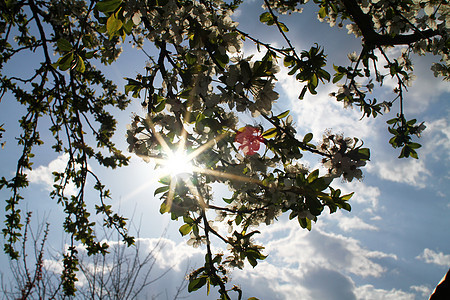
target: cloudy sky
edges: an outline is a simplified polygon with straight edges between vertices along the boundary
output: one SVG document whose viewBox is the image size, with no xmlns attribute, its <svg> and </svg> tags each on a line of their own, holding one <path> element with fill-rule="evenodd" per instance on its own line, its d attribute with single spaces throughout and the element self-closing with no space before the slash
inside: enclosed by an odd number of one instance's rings
<svg viewBox="0 0 450 300">
<path fill-rule="evenodd" d="M 415 81 L 406 96 L 406 115 L 424 121 L 427 127 L 419 141 L 423 146 L 419 151 L 419 160 L 397 158 L 399 151 L 391 148 L 385 121 L 395 116 L 392 114 L 375 119 L 360 119 L 361 115 L 357 109 L 346 109 L 327 95 L 334 90 L 332 86 L 321 87 L 317 96 L 308 96 L 302 101 L 297 99 L 302 86 L 281 73 L 277 85 L 280 96 L 274 112 L 291 109 L 300 136 L 312 131 L 318 143 L 325 129 L 361 138 L 371 150 L 371 161 L 364 170 L 364 181 L 338 184 L 345 192 L 355 191 L 351 212 L 338 212 L 332 215 L 323 214 L 310 232 L 301 229 L 296 221 L 282 217 L 273 225 L 260 227 L 261 235 L 255 238 L 265 245 L 268 258 L 253 269 L 249 264 L 244 270 L 233 271 L 232 283 L 241 286 L 247 297 L 253 296 L 263 299 L 385 299 L 425 299 L 450 267 L 450 206 L 449 193 L 450 141 L 449 110 L 450 85 L 434 78 L 429 68 L 434 57 L 415 58 Z M 95 165 L 90 166 L 101 175 L 105 184 L 111 188 L 115 208 L 132 219 L 139 231 L 142 250 L 153 249 L 163 233 L 163 247 L 156 257 L 155 276 L 168 268 L 173 268 L 168 275 L 151 286 L 147 295 L 155 295 L 164 291 L 162 299 L 169 298 L 180 283 L 187 269 L 200 266 L 205 249 L 189 247 L 178 232 L 179 223 L 159 214 L 159 200 L 152 196 L 156 185 L 150 166 L 133 156 L 130 166 L 113 172 L 100 169 Z M 63 247 L 60 225 L 63 217 L 61 210 L 48 196 L 53 180 L 50 172 L 63 168 L 66 157 L 57 156 L 44 147 L 36 151 L 35 168 L 29 175 L 31 185 L 24 194 L 26 198 L 22 210 L 34 211 L 33 224 L 37 224 L 44 218 L 51 223 L 49 243 L 54 251 Z M 290 30 L 289 37 L 298 49 L 308 49 L 316 42 L 325 47 L 329 63 L 346 64 L 347 53 L 358 50 L 359 41 L 342 30 L 318 22 L 308 8 L 302 15 L 282 20 L 286 22 Z M 6 146 L 0 153 L 0 169 L 3 177 L 13 173 L 19 153 L 14 141 L 17 131 L 17 115 L 20 111 L 13 99 L 5 97 L 0 104 L 0 123 L 6 122 Z M 243 3 L 234 16 L 244 31 L 251 32 L 257 37 L 272 40 L 279 46 L 283 45 L 275 30 L 260 24 L 258 18 L 262 10 L 257 2 Z M 125 53 L 109 72 L 113 79 L 124 85 L 123 77 L 133 77 L 143 69 L 142 56 L 135 52 Z M 121 149 L 126 149 L 124 134 L 132 112 L 141 113 L 139 101 L 134 101 L 127 111 L 118 116 L 119 128 L 115 138 Z M 387 83 L 383 88 L 377 88 L 375 97 L 381 100 L 391 100 L 392 84 Z M 205 289 L 189 295 L 188 299 L 215 299 L 216 294 L 207 298 Z M 318 158 L 312 158 L 306 163 L 311 167 L 319 167 Z M 41 124 L 44 138 L 50 135 Z M 2 200 L 8 196 L 1 191 Z M 225 192 L 219 188 L 217 194 Z M 1 260 L 7 261 L 2 253 Z M 248 53 L 255 50 L 247 48 Z"/>
</svg>

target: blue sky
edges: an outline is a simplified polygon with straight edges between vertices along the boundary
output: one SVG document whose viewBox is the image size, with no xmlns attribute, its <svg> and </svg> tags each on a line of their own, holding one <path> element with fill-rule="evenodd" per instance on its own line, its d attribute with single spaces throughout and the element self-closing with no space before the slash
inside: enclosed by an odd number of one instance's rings
<svg viewBox="0 0 450 300">
<path fill-rule="evenodd" d="M 281 97 L 275 106 L 275 113 L 290 109 L 300 137 L 309 132 L 314 132 L 314 141 L 319 142 L 325 129 L 361 138 L 371 150 L 371 161 L 363 170 L 365 176 L 363 182 L 337 183 L 340 188 L 347 192 L 356 191 L 351 201 L 353 212 L 339 212 L 332 215 L 323 214 L 310 232 L 301 229 L 296 221 L 281 217 L 274 225 L 260 227 L 261 235 L 255 238 L 266 246 L 264 253 L 270 256 L 255 268 L 247 264 L 244 270 L 234 270 L 231 283 L 240 285 L 247 297 L 254 296 L 263 299 L 380 299 L 426 299 L 450 266 L 450 239 L 449 160 L 450 140 L 449 111 L 450 84 L 434 78 L 429 68 L 435 57 L 416 57 L 414 61 L 416 79 L 406 95 L 406 116 L 425 122 L 427 127 L 419 141 L 423 146 L 419 151 L 419 159 L 396 159 L 400 151 L 391 148 L 385 121 L 394 116 L 395 112 L 375 119 L 360 119 L 361 115 L 358 109 L 346 109 L 327 95 L 335 89 L 330 85 L 321 87 L 316 96 L 306 96 L 302 102 L 297 98 L 302 86 L 286 75 L 279 73 L 277 87 Z M 157 185 L 154 179 L 152 166 L 133 156 L 129 166 L 115 171 L 103 170 L 96 165 L 92 165 L 112 192 L 114 206 L 140 226 L 140 243 L 144 249 L 151 249 L 165 230 L 164 247 L 157 257 L 157 272 L 172 267 L 169 275 L 151 287 L 148 295 L 174 290 L 183 277 L 187 267 L 200 267 L 205 249 L 189 247 L 178 232 L 179 222 L 171 222 L 167 215 L 159 215 L 159 200 L 152 195 Z M 55 251 L 63 247 L 60 230 L 63 216 L 61 208 L 48 196 L 52 182 L 51 172 L 64 165 L 64 157 L 52 153 L 46 145 L 36 151 L 35 167 L 29 176 L 31 182 L 22 209 L 34 211 L 33 223 L 37 225 L 44 216 L 51 223 L 49 244 Z M 289 36 L 297 49 L 307 49 L 316 42 L 325 47 L 329 63 L 346 64 L 347 53 L 359 50 L 359 41 L 342 30 L 318 22 L 308 6 L 302 15 L 283 19 L 290 29 Z M 2 176 L 8 177 L 14 170 L 20 149 L 13 143 L 18 131 L 17 114 L 21 110 L 11 97 L 5 97 L 0 104 L 0 123 L 6 123 L 6 146 L 0 153 L 0 169 Z M 262 10 L 258 2 L 245 2 L 233 17 L 241 24 L 243 30 L 282 46 L 275 29 L 259 23 L 258 18 Z M 143 56 L 130 48 L 108 71 L 112 79 L 123 85 L 123 77 L 133 77 L 144 69 Z M 135 100 L 126 111 L 118 115 L 119 125 L 115 139 L 121 149 L 126 149 L 125 134 L 132 112 L 143 114 L 139 102 Z M 376 88 L 375 95 L 380 100 L 391 100 L 393 84 L 388 82 L 381 88 Z M 205 289 L 188 295 L 188 299 L 215 299 L 216 294 L 207 297 Z M 26 72 L 27 64 L 17 63 L 8 70 Z M 311 168 L 320 167 L 319 158 L 311 157 L 306 162 Z M 50 136 L 44 122 L 40 128 L 45 139 Z M 216 191 L 218 198 L 228 192 L 220 186 Z M 90 205 L 95 205 L 96 195 L 92 192 Z M 392 49 L 391 56 L 399 55 L 400 49 Z M 251 54 L 254 49 L 246 45 L 246 54 Z M 4 191 L 0 191 L 3 200 L 8 196 Z M 217 241 L 217 250 L 223 246 Z M 48 259 L 48 265 L 55 267 Z M 2 253 L 1 261 L 6 260 Z"/>
</svg>

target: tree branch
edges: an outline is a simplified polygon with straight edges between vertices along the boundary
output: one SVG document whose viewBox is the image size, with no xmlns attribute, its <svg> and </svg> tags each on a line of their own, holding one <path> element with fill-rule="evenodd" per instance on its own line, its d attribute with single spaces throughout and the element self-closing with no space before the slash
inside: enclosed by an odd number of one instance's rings
<svg viewBox="0 0 450 300">
<path fill-rule="evenodd" d="M 434 36 L 441 35 L 439 31 L 430 29 L 422 31 L 417 31 L 411 34 L 398 35 L 394 36 L 384 34 L 380 34 L 375 31 L 373 22 L 371 16 L 364 13 L 359 6 L 356 1 L 350 0 L 342 0 L 345 8 L 353 20 L 360 30 L 364 38 L 364 43 L 371 48 L 381 47 L 380 46 L 408 45 L 421 40 L 430 38 Z"/>
</svg>

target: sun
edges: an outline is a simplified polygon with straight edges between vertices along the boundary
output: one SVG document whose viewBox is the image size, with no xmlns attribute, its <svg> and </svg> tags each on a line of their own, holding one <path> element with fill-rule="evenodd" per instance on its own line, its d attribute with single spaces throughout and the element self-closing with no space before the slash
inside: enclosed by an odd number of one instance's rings
<svg viewBox="0 0 450 300">
<path fill-rule="evenodd" d="M 167 157 L 159 162 L 159 164 L 161 167 L 160 171 L 162 174 L 162 176 L 169 175 L 172 177 L 175 177 L 179 175 L 184 174 L 192 175 L 194 171 L 194 167 L 192 163 L 193 157 L 188 154 L 184 149 L 178 149 L 175 151 L 168 151 Z"/>
<path fill-rule="evenodd" d="M 175 193 L 176 185 L 182 181 L 186 185 L 197 200 L 203 211 L 209 206 L 204 200 L 198 189 L 189 178 L 196 174 L 211 175 L 216 177 L 220 177 L 224 179 L 235 180 L 251 183 L 263 184 L 260 180 L 251 178 L 245 176 L 234 174 L 230 174 L 212 169 L 195 166 L 193 160 L 199 155 L 208 149 L 212 148 L 217 142 L 231 134 L 228 132 L 224 132 L 208 141 L 192 151 L 188 153 L 186 149 L 186 143 L 187 131 L 183 126 L 181 136 L 174 149 L 169 145 L 160 133 L 156 130 L 151 118 L 146 118 L 145 122 L 161 147 L 161 152 L 159 156 L 151 156 L 159 169 L 156 178 L 160 179 L 169 175 L 173 179 L 170 183 L 167 196 L 166 211 L 170 211 Z M 189 114 L 188 112 L 185 119 L 189 119 Z"/>
</svg>

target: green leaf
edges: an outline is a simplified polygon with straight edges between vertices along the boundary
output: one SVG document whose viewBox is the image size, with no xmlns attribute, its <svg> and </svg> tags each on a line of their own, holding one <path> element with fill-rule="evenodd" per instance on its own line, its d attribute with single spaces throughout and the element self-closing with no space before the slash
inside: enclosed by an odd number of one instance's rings
<svg viewBox="0 0 450 300">
<path fill-rule="evenodd" d="M 163 214 L 170 211 L 170 207 L 166 205 L 166 203 L 164 202 L 162 203 L 161 204 L 160 209 L 160 213 Z"/>
<path fill-rule="evenodd" d="M 236 226 L 237 225 L 239 225 L 242 221 L 243 220 L 242 215 L 238 214 L 235 219 Z"/>
<path fill-rule="evenodd" d="M 224 201 L 229 204 L 232 202 L 233 202 L 234 199 L 232 198 L 228 199 L 226 198 L 222 198 L 223 200 Z"/>
<path fill-rule="evenodd" d="M 339 81 L 343 78 L 344 74 L 340 73 L 336 73 L 333 78 L 333 81 L 331 82 L 336 83 Z"/>
<path fill-rule="evenodd" d="M 326 7 L 324 6 L 322 6 L 319 10 L 318 14 L 321 19 L 324 19 L 325 18 L 327 14 Z"/>
<path fill-rule="evenodd" d="M 188 224 L 191 224 L 195 221 L 189 216 L 183 216 L 183 221 Z"/>
<path fill-rule="evenodd" d="M 127 35 L 131 34 L 132 29 L 134 25 L 134 23 L 132 19 L 129 19 L 128 21 L 124 23 L 123 28 L 125 32 Z"/>
<path fill-rule="evenodd" d="M 136 80 L 129 78 L 123 78 L 129 81 L 127 85 L 125 85 L 125 94 L 128 94 L 129 92 L 133 92 L 133 97 L 137 98 L 141 96 L 139 94 L 143 87 L 142 83 Z"/>
<path fill-rule="evenodd" d="M 307 144 L 308 143 L 312 140 L 313 136 L 313 134 L 312 133 L 308 133 L 304 136 L 303 141 L 303 143 Z"/>
<path fill-rule="evenodd" d="M 308 183 L 311 183 L 319 177 L 319 170 L 317 169 L 315 170 L 309 174 L 309 176 L 307 178 Z"/>
<path fill-rule="evenodd" d="M 305 95 L 307 91 L 307 86 L 304 86 L 302 90 L 300 96 L 299 94 L 299 99 L 302 100 L 303 100 Z"/>
<path fill-rule="evenodd" d="M 306 204 L 308 207 L 308 208 L 312 215 L 316 216 L 320 215 L 323 210 L 323 207 L 321 202 L 316 197 L 308 196 L 306 198 Z"/>
<path fill-rule="evenodd" d="M 331 76 L 328 72 L 323 69 L 319 69 L 321 70 L 318 70 L 318 76 L 323 83 L 324 81 L 322 80 L 325 80 L 329 82 L 329 81 L 331 77 Z"/>
<path fill-rule="evenodd" d="M 248 262 L 253 266 L 251 267 L 255 267 L 257 265 L 257 261 L 254 257 L 250 256 L 247 256 L 247 258 Z"/>
<path fill-rule="evenodd" d="M 160 102 L 153 110 L 153 112 L 162 112 L 160 111 L 164 110 L 166 103 L 166 101 L 164 100 Z"/>
<path fill-rule="evenodd" d="M 414 125 L 417 121 L 416 119 L 413 119 L 406 122 L 408 123 L 406 124 L 410 125 Z"/>
<path fill-rule="evenodd" d="M 69 69 L 72 65 L 73 59 L 74 59 L 74 55 L 73 52 L 69 52 L 59 59 L 58 63 L 60 70 L 65 71 Z"/>
<path fill-rule="evenodd" d="M 301 227 L 309 230 L 310 232 L 311 230 L 311 221 L 307 218 L 302 218 L 298 217 L 298 221 Z"/>
<path fill-rule="evenodd" d="M 186 61 L 186 62 L 188 65 L 192 65 L 196 63 L 197 62 L 197 58 L 196 56 L 189 53 L 187 53 L 185 57 Z"/>
<path fill-rule="evenodd" d="M 277 134 L 277 128 L 272 128 L 268 130 L 263 133 L 262 136 L 267 139 L 269 139 L 275 137 Z"/>
<path fill-rule="evenodd" d="M 314 90 L 318 85 L 318 78 L 316 74 L 313 74 L 310 79 L 310 83 L 312 86 Z"/>
<path fill-rule="evenodd" d="M 160 193 L 163 193 L 169 190 L 170 188 L 170 186 L 164 186 L 157 188 L 154 193 L 154 195 L 156 195 Z"/>
<path fill-rule="evenodd" d="M 350 212 L 351 211 L 351 207 L 350 204 L 349 204 L 346 202 L 345 202 L 341 204 L 341 208 L 345 210 Z"/>
<path fill-rule="evenodd" d="M 359 159 L 368 160 L 370 159 L 370 149 L 368 148 L 362 148 L 358 150 L 358 153 Z"/>
<path fill-rule="evenodd" d="M 287 67 L 292 67 L 295 63 L 295 58 L 291 56 L 286 56 L 284 59 L 284 66 Z"/>
<path fill-rule="evenodd" d="M 219 65 L 220 67 L 224 68 L 229 61 L 229 59 L 228 55 L 224 54 L 223 55 L 218 52 L 217 51 L 214 55 L 214 57 L 216 61 Z"/>
<path fill-rule="evenodd" d="M 97 51 L 90 51 L 86 53 L 85 56 L 86 59 L 90 59 L 93 58 L 96 52 Z"/>
<path fill-rule="evenodd" d="M 394 118 L 392 119 L 391 119 L 387 121 L 386 122 L 386 123 L 391 125 L 396 123 L 398 120 L 398 118 Z"/>
<path fill-rule="evenodd" d="M 311 187 L 315 190 L 318 191 L 322 191 L 326 189 L 329 185 L 332 182 L 329 180 L 327 180 L 323 177 L 317 179 L 313 182 Z"/>
<path fill-rule="evenodd" d="M 114 36 L 117 31 L 121 28 L 123 24 L 121 20 L 117 18 L 116 14 L 113 14 L 108 18 L 106 27 L 109 35 L 112 36 Z"/>
<path fill-rule="evenodd" d="M 417 149 L 421 147 L 421 144 L 415 143 L 409 143 L 409 147 L 413 149 Z"/>
<path fill-rule="evenodd" d="M 260 15 L 260 22 L 264 23 L 273 22 L 273 16 L 268 12 L 264 12 L 264 13 Z"/>
<path fill-rule="evenodd" d="M 105 13 L 112 12 L 114 11 L 121 5 L 122 1 L 123 0 L 105 0 L 97 3 L 95 7 L 98 11 Z"/>
<path fill-rule="evenodd" d="M 299 70 L 300 66 L 298 62 L 297 64 L 295 64 L 293 68 L 288 72 L 288 76 L 289 74 L 290 76 L 295 74 L 298 70 Z"/>
<path fill-rule="evenodd" d="M 407 146 L 404 146 L 402 149 L 401 153 L 399 157 L 400 158 L 406 157 L 406 158 L 410 156 L 410 153 L 412 149 Z"/>
<path fill-rule="evenodd" d="M 163 176 L 165 177 L 161 177 L 158 181 L 160 183 L 164 185 L 170 185 L 171 181 L 171 177 L 169 176 Z"/>
<path fill-rule="evenodd" d="M 206 277 L 198 277 L 200 278 L 196 278 L 190 281 L 188 287 L 188 292 L 196 291 L 197 290 L 204 286 L 206 283 Z"/>
<path fill-rule="evenodd" d="M 179 228 L 179 232 L 180 232 L 182 236 L 184 236 L 190 233 L 192 229 L 192 226 L 189 224 L 185 224 L 183 225 Z"/>
<path fill-rule="evenodd" d="M 282 119 L 289 115 L 290 110 L 288 110 L 276 116 L 278 119 Z"/>
<path fill-rule="evenodd" d="M 288 32 L 289 30 L 285 24 L 281 22 L 278 22 L 278 23 L 280 27 L 283 32 Z"/>
<path fill-rule="evenodd" d="M 85 69 L 85 64 L 81 56 L 79 55 L 77 55 L 77 57 L 76 70 L 81 73 L 84 73 Z"/>
<path fill-rule="evenodd" d="M 71 51 L 72 49 L 72 45 L 65 39 L 62 38 L 57 41 L 57 46 L 60 51 L 65 51 L 63 52 Z"/>
<path fill-rule="evenodd" d="M 354 192 L 351 193 L 343 196 L 340 198 L 340 199 L 344 201 L 348 201 L 354 194 Z"/>
<path fill-rule="evenodd" d="M 388 126 L 388 130 L 391 134 L 395 135 L 398 135 L 399 134 L 397 130 L 393 128 L 389 127 Z"/>
</svg>

